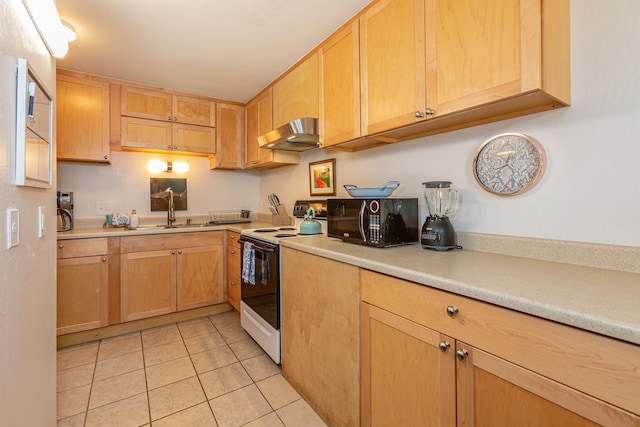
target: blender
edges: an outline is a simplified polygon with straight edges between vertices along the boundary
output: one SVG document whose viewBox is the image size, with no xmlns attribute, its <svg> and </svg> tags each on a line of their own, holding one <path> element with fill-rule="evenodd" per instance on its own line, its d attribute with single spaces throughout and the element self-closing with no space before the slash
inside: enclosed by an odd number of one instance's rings
<svg viewBox="0 0 640 427">
<path fill-rule="evenodd" d="M 449 216 L 454 214 L 456 208 L 457 198 L 457 191 L 449 181 L 432 181 L 422 183 L 428 211 L 428 216 L 422 228 L 421 237 L 421 244 L 423 248 L 444 251 L 456 248 L 456 236 L 454 228 L 450 221 Z"/>
</svg>

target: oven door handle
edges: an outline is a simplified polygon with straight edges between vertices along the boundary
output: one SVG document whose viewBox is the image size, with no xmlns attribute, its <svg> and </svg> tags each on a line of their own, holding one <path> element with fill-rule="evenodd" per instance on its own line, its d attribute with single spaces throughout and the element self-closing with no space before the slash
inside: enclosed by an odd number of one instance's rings
<svg viewBox="0 0 640 427">
<path fill-rule="evenodd" d="M 270 253 L 275 253 L 277 249 L 270 247 L 265 247 L 260 245 L 253 242 L 249 242 L 252 243 L 253 249 L 259 252 Z M 243 244 L 249 240 L 239 239 L 238 242 L 239 243 Z"/>
</svg>

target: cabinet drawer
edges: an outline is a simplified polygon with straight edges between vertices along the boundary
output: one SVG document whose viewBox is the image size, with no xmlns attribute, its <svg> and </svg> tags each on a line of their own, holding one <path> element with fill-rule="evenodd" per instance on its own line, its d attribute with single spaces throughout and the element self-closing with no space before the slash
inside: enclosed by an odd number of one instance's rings
<svg viewBox="0 0 640 427">
<path fill-rule="evenodd" d="M 240 248 L 241 246 L 238 242 L 241 236 L 240 233 L 235 232 L 231 231 L 227 231 L 227 244 L 230 246 L 237 247 L 235 248 Z"/>
<path fill-rule="evenodd" d="M 120 253 L 126 253 L 148 251 L 181 248 L 197 247 L 223 244 L 224 231 L 212 231 L 210 232 L 178 233 L 174 234 L 163 234 L 140 236 L 121 237 Z"/>
<path fill-rule="evenodd" d="M 640 346 L 610 338 L 526 314 L 384 275 L 362 270 L 362 300 L 446 334 L 516 364 L 640 415 L 640 401 L 637 397 L 637 392 L 640 388 Z M 449 316 L 447 312 L 448 307 L 456 307 L 456 315 Z"/>
<path fill-rule="evenodd" d="M 57 248 L 57 259 L 62 259 L 88 256 L 105 255 L 107 254 L 107 238 L 91 238 L 87 239 L 67 240 L 59 240 Z"/>
</svg>

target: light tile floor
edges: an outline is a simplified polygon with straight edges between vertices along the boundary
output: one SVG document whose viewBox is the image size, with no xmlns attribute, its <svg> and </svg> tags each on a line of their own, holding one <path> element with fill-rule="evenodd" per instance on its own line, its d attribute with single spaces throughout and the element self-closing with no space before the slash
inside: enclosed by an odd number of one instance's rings
<svg viewBox="0 0 640 427">
<path fill-rule="evenodd" d="M 280 367 L 274 363 L 241 327 L 238 314 L 233 311 L 225 313 L 141 331 L 59 350 L 57 356 L 57 406 L 58 426 L 131 426 L 175 427 L 232 426 L 265 427 L 280 426 L 303 427 L 327 426 L 281 375 Z"/>
</svg>

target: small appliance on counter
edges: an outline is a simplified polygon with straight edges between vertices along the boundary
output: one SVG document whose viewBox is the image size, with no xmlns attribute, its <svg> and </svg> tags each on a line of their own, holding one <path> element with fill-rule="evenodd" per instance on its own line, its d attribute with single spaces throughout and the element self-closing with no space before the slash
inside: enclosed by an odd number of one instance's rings
<svg viewBox="0 0 640 427">
<path fill-rule="evenodd" d="M 418 242 L 419 230 L 418 198 L 360 198 L 358 199 L 327 199 L 328 215 L 327 236 L 339 238 L 344 241 L 377 247 L 385 247 Z"/>
<path fill-rule="evenodd" d="M 422 228 L 421 239 L 422 248 L 444 251 L 460 247 L 456 243 L 456 234 L 453 226 L 450 221 L 449 217 L 454 214 L 457 205 L 458 195 L 457 191 L 450 181 L 432 181 L 422 183 L 428 211 L 428 215 Z"/>
<path fill-rule="evenodd" d="M 57 191 L 57 231 L 68 231 L 73 229 L 73 192 L 63 192 Z"/>
</svg>

